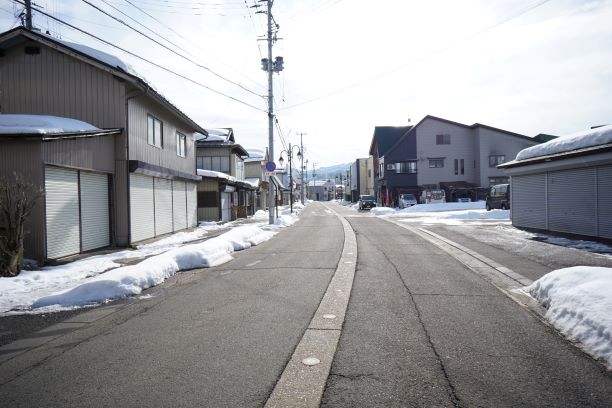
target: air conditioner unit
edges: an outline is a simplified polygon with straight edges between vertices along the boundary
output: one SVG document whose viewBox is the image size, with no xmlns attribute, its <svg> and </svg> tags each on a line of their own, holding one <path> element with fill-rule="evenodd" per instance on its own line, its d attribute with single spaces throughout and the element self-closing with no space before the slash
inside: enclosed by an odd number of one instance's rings
<svg viewBox="0 0 612 408">
<path fill-rule="evenodd" d="M 386 167 L 387 170 L 395 170 L 395 164 L 387 164 Z"/>
</svg>

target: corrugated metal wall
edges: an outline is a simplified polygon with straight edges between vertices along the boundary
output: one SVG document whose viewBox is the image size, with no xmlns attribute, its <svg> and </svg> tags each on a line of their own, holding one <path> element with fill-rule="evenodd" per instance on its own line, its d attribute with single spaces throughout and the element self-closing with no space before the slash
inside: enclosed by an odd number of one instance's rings
<svg viewBox="0 0 612 408">
<path fill-rule="evenodd" d="M 596 196 L 595 167 L 548 172 L 547 186 L 548 192 L 548 229 L 553 231 L 593 236 L 597 236 L 597 214 L 596 207 L 597 201 Z"/>
<path fill-rule="evenodd" d="M 515 175 L 511 177 L 512 223 L 516 226 L 546 230 L 563 233 L 606 238 L 612 238 L 612 165 L 603 165 L 560 170 L 523 175 Z"/>
<path fill-rule="evenodd" d="M 43 143 L 43 159 L 45 163 L 96 171 L 107 173 L 115 173 L 114 146 L 115 142 L 113 134 L 109 136 L 100 136 L 74 139 L 70 139 L 47 141 Z"/>
<path fill-rule="evenodd" d="M 599 229 L 598 234 L 600 237 L 612 239 L 612 165 L 605 166 L 599 166 L 597 169 L 597 179 L 598 199 L 597 203 L 598 227 Z"/>
<path fill-rule="evenodd" d="M 531 228 L 547 229 L 546 216 L 546 212 L 547 208 L 546 203 L 546 174 L 532 174 L 534 175 L 513 176 L 511 186 L 511 213 L 513 225 Z"/>
</svg>

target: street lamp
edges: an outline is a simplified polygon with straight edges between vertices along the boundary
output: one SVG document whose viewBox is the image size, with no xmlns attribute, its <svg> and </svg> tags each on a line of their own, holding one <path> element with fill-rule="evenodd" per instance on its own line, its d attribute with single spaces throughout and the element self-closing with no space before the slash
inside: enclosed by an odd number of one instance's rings
<svg viewBox="0 0 612 408">
<path fill-rule="evenodd" d="M 290 212 L 293 213 L 293 186 L 292 171 L 292 167 L 291 163 L 293 154 L 293 148 L 297 148 L 297 157 L 301 159 L 302 155 L 299 146 L 289 144 L 288 150 L 282 150 L 279 158 L 279 162 L 282 166 L 284 161 L 283 152 L 287 154 L 288 158 L 289 171 L 290 183 Z"/>
</svg>

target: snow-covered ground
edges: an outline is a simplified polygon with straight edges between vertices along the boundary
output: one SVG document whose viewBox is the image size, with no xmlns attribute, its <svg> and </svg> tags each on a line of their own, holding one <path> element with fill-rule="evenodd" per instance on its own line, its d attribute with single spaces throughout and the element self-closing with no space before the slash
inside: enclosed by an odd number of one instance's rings
<svg viewBox="0 0 612 408">
<path fill-rule="evenodd" d="M 583 266 L 553 270 L 522 290 L 542 304 L 547 310 L 546 317 L 552 325 L 571 340 L 579 342 L 585 351 L 594 357 L 603 361 L 612 371 L 612 268 Z M 485 211 L 484 202 L 452 203 L 418 205 L 401 210 L 385 207 L 378 207 L 371 210 L 370 215 L 381 217 L 394 217 L 397 221 L 422 225 L 433 225 L 438 224 L 469 227 L 485 225 L 497 231 L 497 239 L 508 244 L 527 245 L 534 240 L 601 254 L 612 254 L 612 247 L 598 242 L 565 238 L 542 233 L 533 233 L 514 228 L 509 219 L 510 211 L 504 210 Z M 475 233 L 470 235 L 477 239 L 479 234 Z M 612 266 L 612 255 L 603 255 L 609 257 Z"/>
<path fill-rule="evenodd" d="M 229 261 L 233 252 L 243 250 L 272 238 L 276 230 L 290 225 L 297 221 L 302 204 L 294 204 L 294 214 L 286 207 L 279 208 L 279 217 L 274 225 L 268 225 L 268 212 L 258 211 L 253 218 L 254 223 L 244 224 L 240 220 L 224 224 L 202 223 L 193 231 L 177 233 L 154 242 L 142 245 L 134 250 L 125 250 L 89 257 L 63 265 L 48 267 L 33 271 L 24 270 L 15 278 L 0 278 L 0 316 L 66 310 L 103 303 L 110 300 L 139 294 L 145 289 L 159 284 L 177 272 L 183 270 L 215 266 Z M 220 229 L 229 231 L 201 242 L 209 232 Z M 122 266 L 128 260 L 130 265 Z"/>
</svg>

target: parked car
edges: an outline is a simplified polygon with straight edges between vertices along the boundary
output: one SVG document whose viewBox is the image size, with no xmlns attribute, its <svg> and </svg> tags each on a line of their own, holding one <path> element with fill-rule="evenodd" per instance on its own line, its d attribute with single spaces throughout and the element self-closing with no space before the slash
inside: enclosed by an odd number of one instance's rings
<svg viewBox="0 0 612 408">
<path fill-rule="evenodd" d="M 410 207 L 417 204 L 417 200 L 415 196 L 413 194 L 409 193 L 404 193 L 399 195 L 399 207 L 401 208 L 405 208 Z"/>
<path fill-rule="evenodd" d="M 359 210 L 370 209 L 376 207 L 376 201 L 374 197 L 370 195 L 360 195 L 358 203 L 358 206 Z"/>
<path fill-rule="evenodd" d="M 501 209 L 506 210 L 510 209 L 510 184 L 500 184 L 492 186 L 489 193 L 486 197 L 486 204 L 485 206 L 487 211 L 498 208 Z"/>
</svg>

